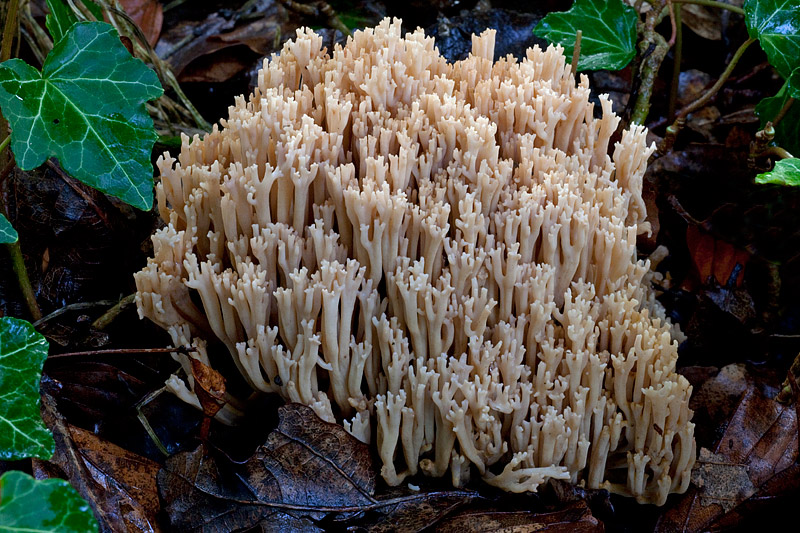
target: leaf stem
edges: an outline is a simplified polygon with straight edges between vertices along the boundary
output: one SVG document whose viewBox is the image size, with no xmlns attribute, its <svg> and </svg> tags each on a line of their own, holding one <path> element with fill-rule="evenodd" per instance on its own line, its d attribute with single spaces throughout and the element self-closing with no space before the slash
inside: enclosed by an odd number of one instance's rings
<svg viewBox="0 0 800 533">
<path fill-rule="evenodd" d="M 745 12 L 743 8 L 715 0 L 672 0 L 673 3 L 678 3 L 691 4 L 722 9 L 730 11 L 740 15 L 745 15 Z"/>
<path fill-rule="evenodd" d="M 35 320 L 39 320 L 43 317 L 37 302 L 27 273 L 19 242 L 17 242 L 5 244 L 12 260 L 12 266 L 17 278 L 19 287 L 21 291 L 31 317 Z"/>
<path fill-rule="evenodd" d="M 777 125 L 786 115 L 790 109 L 795 100 L 793 97 L 789 97 L 784 104 L 781 109 L 772 121 L 773 127 Z"/>
<path fill-rule="evenodd" d="M 10 135 L 7 135 L 0 144 L 0 152 L 1 152 L 9 145 L 10 141 Z"/>
</svg>

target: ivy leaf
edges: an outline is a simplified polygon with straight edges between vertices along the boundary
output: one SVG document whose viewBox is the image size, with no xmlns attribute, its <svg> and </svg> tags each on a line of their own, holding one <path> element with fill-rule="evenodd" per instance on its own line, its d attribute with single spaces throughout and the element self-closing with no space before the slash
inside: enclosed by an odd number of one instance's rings
<svg viewBox="0 0 800 533">
<path fill-rule="evenodd" d="M 775 127 L 775 143 L 784 148 L 794 155 L 800 155 L 800 105 L 796 102 L 791 106 L 786 114 Z M 773 121 L 780 112 L 793 92 L 792 80 L 796 79 L 795 74 L 784 85 L 774 97 L 765 98 L 756 105 L 755 112 L 760 119 L 760 128 L 763 129 L 768 121 Z M 800 85 L 796 86 L 800 89 Z"/>
<path fill-rule="evenodd" d="M 67 32 L 73 24 L 79 22 L 79 19 L 65 0 L 47 0 L 46 2 L 50 13 L 46 17 L 46 26 L 53 39 L 56 44 Z M 103 17 L 102 8 L 97 4 L 90 0 L 84 0 L 83 3 L 96 19 L 102 21 Z"/>
<path fill-rule="evenodd" d="M 800 159 L 796 158 L 781 159 L 776 163 L 774 169 L 771 171 L 759 174 L 755 179 L 756 183 L 765 184 L 774 184 L 800 187 Z"/>
<path fill-rule="evenodd" d="M 0 477 L 0 533 L 24 532 L 39 533 L 53 532 L 64 533 L 96 533 L 99 525 L 93 515 L 90 507 L 66 481 L 59 479 L 36 480 L 31 476 L 19 471 L 8 471 Z"/>
<path fill-rule="evenodd" d="M 544 17 L 534 29 L 534 35 L 564 46 L 568 59 L 572 56 L 577 31 L 582 30 L 581 48 L 577 71 L 606 69 L 617 70 L 624 68 L 635 55 L 638 17 L 633 7 L 624 4 L 622 0 L 576 0 L 569 11 L 551 13 Z"/>
<path fill-rule="evenodd" d="M 0 317 L 0 460 L 17 460 L 29 457 L 48 459 L 53 455 L 55 446 L 53 438 L 41 419 L 39 386 L 41 377 L 41 370 L 48 353 L 48 342 L 27 321 L 10 317 Z"/>
<path fill-rule="evenodd" d="M 12 127 L 11 144 L 18 166 L 26 171 L 39 166 L 52 156 L 57 157 L 65 170 L 79 180 L 101 191 L 112 195 L 140 209 L 148 210 L 152 207 L 153 191 L 151 153 L 156 137 L 152 120 L 145 110 L 144 102 L 160 97 L 163 91 L 156 75 L 139 60 L 132 57 L 120 41 L 117 31 L 109 24 L 101 22 L 81 22 L 73 25 L 47 56 L 41 72 L 17 58 L 0 64 L 0 108 Z"/>
<path fill-rule="evenodd" d="M 0 214 L 0 244 L 4 244 L 13 243 L 18 240 L 18 235 L 16 231 L 12 226 L 10 222 L 6 219 L 4 215 Z"/>
<path fill-rule="evenodd" d="M 800 0 L 747 0 L 744 4 L 745 20 L 750 37 L 759 40 L 761 46 L 773 67 L 785 78 L 789 77 L 795 68 L 800 67 Z"/>
</svg>

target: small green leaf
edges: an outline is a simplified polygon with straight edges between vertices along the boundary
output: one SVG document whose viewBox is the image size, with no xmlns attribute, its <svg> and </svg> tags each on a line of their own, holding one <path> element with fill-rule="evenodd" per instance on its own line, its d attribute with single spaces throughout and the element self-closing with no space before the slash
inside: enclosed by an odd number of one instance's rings
<svg viewBox="0 0 800 533">
<path fill-rule="evenodd" d="M 746 0 L 744 4 L 745 20 L 750 37 L 758 39 L 771 64 L 784 78 L 788 78 L 794 69 L 800 66 L 800 0 Z"/>
<path fill-rule="evenodd" d="M 622 0 L 576 0 L 569 11 L 551 13 L 544 17 L 534 29 L 534 34 L 551 42 L 563 45 L 569 59 L 572 55 L 577 31 L 582 30 L 580 56 L 577 71 L 602 69 L 617 70 L 624 68 L 635 55 L 638 16 L 632 7 L 624 4 Z"/>
<path fill-rule="evenodd" d="M 13 243 L 18 240 L 18 235 L 16 231 L 12 226 L 10 222 L 6 219 L 4 215 L 0 214 L 0 244 L 4 244 Z"/>
<path fill-rule="evenodd" d="M 144 102 L 160 97 L 163 91 L 156 75 L 139 60 L 132 57 L 120 41 L 116 29 L 104 22 L 81 22 L 73 25 L 47 56 L 41 72 L 16 58 L 0 64 L 0 108 L 12 127 L 11 144 L 18 166 L 26 171 L 39 166 L 52 156 L 57 157 L 65 170 L 79 180 L 101 191 L 115 196 L 137 208 L 148 210 L 152 207 L 153 191 L 151 153 L 156 137 L 152 120 L 145 110 Z"/>
<path fill-rule="evenodd" d="M 46 17 L 45 24 L 52 38 L 54 43 L 59 42 L 71 27 L 74 24 L 78 22 L 78 19 L 69 6 L 64 0 L 47 0 L 47 5 L 50 12 Z"/>
<path fill-rule="evenodd" d="M 765 184 L 774 184 L 800 187 L 800 159 L 796 158 L 780 159 L 776 164 L 772 171 L 759 174 L 756 178 L 756 183 Z"/>
<path fill-rule="evenodd" d="M 791 106 L 786 114 L 775 127 L 775 143 L 784 148 L 794 155 L 800 155 L 800 103 L 796 102 Z M 756 105 L 755 112 L 760 119 L 760 128 L 763 129 L 768 121 L 773 121 L 783 108 L 792 93 L 791 82 L 795 78 L 794 74 L 784 85 L 774 97 L 765 98 Z"/>
<path fill-rule="evenodd" d="M 46 26 L 53 39 L 56 44 L 67 32 L 73 24 L 79 22 L 79 19 L 66 0 L 46 0 L 49 12 L 46 18 Z M 92 14 L 96 20 L 102 21 L 103 17 L 102 8 L 97 4 L 91 0 L 83 0 L 83 4 Z M 81 3 L 77 0 L 76 3 Z"/>
<path fill-rule="evenodd" d="M 0 533 L 97 533 L 98 524 L 89 505 L 68 482 L 61 479 L 36 480 L 31 476 L 19 471 L 8 471 L 0 477 Z"/>
<path fill-rule="evenodd" d="M 41 375 L 41 370 L 48 353 L 48 342 L 27 321 L 10 317 L 0 317 L 0 460 L 17 460 L 29 457 L 48 459 L 53 455 L 55 446 L 53 438 L 41 419 L 39 403 L 40 399 L 39 387 Z"/>
</svg>

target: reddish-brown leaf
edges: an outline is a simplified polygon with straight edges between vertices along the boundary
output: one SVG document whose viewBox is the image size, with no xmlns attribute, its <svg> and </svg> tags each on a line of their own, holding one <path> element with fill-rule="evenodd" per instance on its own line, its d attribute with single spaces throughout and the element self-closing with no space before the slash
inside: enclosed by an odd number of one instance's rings
<svg viewBox="0 0 800 533">
<path fill-rule="evenodd" d="M 127 14 L 135 21 L 142 31 L 151 46 L 155 46 L 158 41 L 161 32 L 163 21 L 163 8 L 160 2 L 156 0 L 121 0 L 120 3 Z"/>
</svg>

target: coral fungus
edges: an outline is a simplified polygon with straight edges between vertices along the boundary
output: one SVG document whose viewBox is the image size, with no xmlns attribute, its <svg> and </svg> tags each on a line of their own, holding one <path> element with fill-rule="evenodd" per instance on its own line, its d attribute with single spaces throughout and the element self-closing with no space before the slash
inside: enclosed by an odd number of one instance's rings
<svg viewBox="0 0 800 533">
<path fill-rule="evenodd" d="M 663 504 L 669 493 L 686 491 L 695 455 L 688 382 L 676 373 L 677 345 L 648 286 L 649 264 L 636 257 L 636 235 L 647 230 L 641 180 L 650 154 L 643 127 L 633 126 L 610 148 L 619 120 L 603 95 L 597 119 L 585 75 L 577 82 L 559 47 L 529 49 L 525 58 L 494 58 L 494 30 L 473 37 L 472 55 L 450 65 L 420 29 L 402 36 L 400 22 L 386 20 L 327 51 L 318 35 L 304 29 L 265 63 L 253 96 L 237 99 L 226 120 L 203 138 L 185 138 L 178 161 L 166 155 L 159 160 L 158 206 L 167 225 L 153 236 L 154 256 L 136 278 L 139 313 L 168 330 L 175 345 L 194 345 L 196 359 L 246 383 L 230 390 L 243 403 L 252 392 L 272 393 L 311 406 L 322 419 L 341 422 L 353 436 L 375 445 L 386 482 L 395 486 L 411 475 L 448 476 L 459 487 L 477 472 L 487 483 L 511 491 L 531 491 L 551 477 L 634 496 L 640 501 Z M 174 394 L 199 407 L 188 355 L 174 354 L 185 370 L 167 382 Z M 216 417 L 234 423 L 238 410 L 232 401 Z"/>
</svg>

